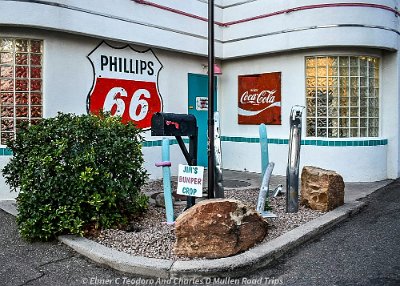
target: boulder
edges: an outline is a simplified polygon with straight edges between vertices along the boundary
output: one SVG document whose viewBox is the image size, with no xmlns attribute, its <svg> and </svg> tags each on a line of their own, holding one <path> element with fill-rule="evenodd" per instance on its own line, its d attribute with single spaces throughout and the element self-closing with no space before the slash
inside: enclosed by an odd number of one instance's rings
<svg viewBox="0 0 400 286">
<path fill-rule="evenodd" d="M 176 242 L 174 246 L 174 253 L 179 256 L 213 258 L 220 258 L 230 256 L 246 250 L 263 240 L 267 232 L 267 224 L 254 208 L 237 200 L 229 199 L 214 199 L 202 201 L 181 214 L 177 219 L 175 225 Z"/>
<path fill-rule="evenodd" d="M 345 185 L 342 176 L 333 171 L 310 166 L 305 166 L 302 171 L 301 178 L 301 196 L 300 203 L 314 210 L 325 211 L 329 211 L 335 209 L 335 208 L 344 204 L 344 191 Z"/>
</svg>

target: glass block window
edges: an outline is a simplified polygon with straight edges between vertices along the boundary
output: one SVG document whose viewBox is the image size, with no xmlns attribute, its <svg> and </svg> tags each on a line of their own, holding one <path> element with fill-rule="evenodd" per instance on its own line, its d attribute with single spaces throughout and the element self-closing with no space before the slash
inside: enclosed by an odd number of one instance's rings
<svg viewBox="0 0 400 286">
<path fill-rule="evenodd" d="M 318 56 L 314 57 L 306 57 L 306 94 L 307 116 L 306 130 L 307 136 L 316 137 L 341 138 L 352 137 L 377 137 L 379 134 L 379 59 L 374 57 L 362 56 Z"/>
<path fill-rule="evenodd" d="M 5 145 L 7 141 L 14 138 L 17 129 L 21 123 L 26 122 L 30 124 L 36 124 L 42 117 L 42 83 L 43 69 L 42 71 L 43 51 L 43 40 L 26 39 L 0 38 L 0 132 L 0 144 Z"/>
</svg>

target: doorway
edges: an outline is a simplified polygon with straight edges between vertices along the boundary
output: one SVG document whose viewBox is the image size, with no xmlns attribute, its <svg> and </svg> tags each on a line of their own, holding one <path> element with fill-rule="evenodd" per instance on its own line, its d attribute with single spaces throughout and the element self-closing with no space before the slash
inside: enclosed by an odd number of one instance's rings
<svg viewBox="0 0 400 286">
<path fill-rule="evenodd" d="M 196 74 L 188 74 L 188 114 L 192 114 L 196 117 L 198 128 L 198 156 L 197 165 L 207 167 L 208 165 L 207 143 L 208 133 L 208 123 L 207 125 L 208 117 L 208 75 Z M 215 78 L 214 105 L 214 111 L 218 110 L 217 109 L 217 78 Z"/>
</svg>

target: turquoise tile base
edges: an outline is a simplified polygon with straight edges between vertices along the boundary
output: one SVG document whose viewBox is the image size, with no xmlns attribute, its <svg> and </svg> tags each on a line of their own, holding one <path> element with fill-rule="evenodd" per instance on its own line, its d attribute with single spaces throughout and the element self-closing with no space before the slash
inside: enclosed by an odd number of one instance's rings
<svg viewBox="0 0 400 286">
<path fill-rule="evenodd" d="M 161 147 L 162 145 L 162 140 L 156 140 L 154 141 L 145 141 L 142 143 L 142 147 Z M 174 139 L 170 138 L 170 145 L 177 145 L 178 143 L 176 139 Z M 187 138 L 183 138 L 184 143 L 189 144 L 189 139 Z"/>
<path fill-rule="evenodd" d="M 326 140 L 306 139 L 301 141 L 301 145 L 319 146 L 324 147 L 351 147 L 374 146 L 388 145 L 388 140 L 386 139 L 350 140 Z M 246 143 L 254 143 L 259 144 L 260 142 L 259 138 L 255 137 L 241 137 L 225 136 L 221 136 L 221 141 L 225 142 Z M 270 144 L 287 145 L 289 140 L 288 139 L 274 138 L 268 138 L 268 143 Z M 154 141 L 147 141 L 143 142 L 143 147 L 161 146 L 162 140 L 158 140 Z M 174 145 L 178 143 L 175 138 L 170 140 L 170 145 Z M 184 143 L 189 143 L 189 139 L 184 139 Z"/>
<path fill-rule="evenodd" d="M 7 148 L 0 148 L 0 156 L 12 156 L 12 154 L 13 154 L 11 149 Z"/>
<path fill-rule="evenodd" d="M 389 140 L 385 139 L 379 139 L 357 140 L 326 140 L 306 139 L 301 141 L 301 145 L 321 146 L 328 147 L 347 147 L 370 146 L 374 146 L 387 145 Z M 221 141 L 228 142 L 233 142 L 254 143 L 259 143 L 259 138 L 232 137 L 221 136 Z M 269 138 L 268 141 L 269 144 L 275 144 L 284 145 L 289 143 L 288 139 L 273 138 Z"/>
</svg>

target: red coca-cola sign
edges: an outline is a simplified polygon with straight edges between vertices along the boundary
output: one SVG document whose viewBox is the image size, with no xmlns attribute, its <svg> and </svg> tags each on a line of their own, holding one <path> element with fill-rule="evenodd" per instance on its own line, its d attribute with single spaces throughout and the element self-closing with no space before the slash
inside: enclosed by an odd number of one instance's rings
<svg viewBox="0 0 400 286">
<path fill-rule="evenodd" d="M 260 124 L 262 123 L 276 125 L 281 125 L 281 72 L 275 72 L 273 73 L 269 73 L 250 75 L 242 75 L 238 77 L 238 124 Z"/>
<path fill-rule="evenodd" d="M 134 122 L 140 128 L 147 129 L 151 127 L 151 118 L 154 113 L 162 111 L 162 99 L 158 90 L 158 75 L 162 65 L 151 49 L 144 51 L 137 51 L 128 45 L 120 48 L 113 47 L 105 42 L 103 42 L 91 52 L 88 57 L 92 64 L 94 72 L 94 82 L 91 90 L 88 96 L 88 111 L 94 114 L 99 114 L 100 111 L 109 112 L 113 115 L 117 115 L 122 117 L 122 122 Z"/>
</svg>

